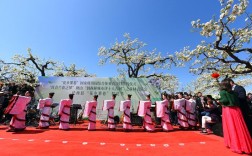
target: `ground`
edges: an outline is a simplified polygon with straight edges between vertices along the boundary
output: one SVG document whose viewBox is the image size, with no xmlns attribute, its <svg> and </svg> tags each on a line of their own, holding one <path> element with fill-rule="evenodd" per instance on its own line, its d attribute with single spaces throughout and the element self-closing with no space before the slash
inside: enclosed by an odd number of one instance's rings
<svg viewBox="0 0 252 156">
<path fill-rule="evenodd" d="M 224 146 L 223 138 L 213 134 L 207 135 L 202 134 L 198 131 L 193 130 L 189 131 L 185 131 L 179 130 L 177 126 L 173 132 L 162 132 L 162 128 L 157 128 L 156 132 L 152 133 L 146 132 L 143 131 L 142 127 L 134 126 L 133 132 L 124 132 L 121 125 L 117 125 L 117 131 L 106 131 L 106 125 L 101 124 L 97 124 L 97 131 L 87 131 L 87 123 L 83 123 L 81 124 L 71 125 L 71 130 L 67 131 L 58 130 L 58 126 L 51 126 L 48 130 L 35 129 L 35 127 L 27 127 L 25 131 L 21 132 L 6 132 L 7 126 L 5 125 L 0 125 L 0 145 L 1 149 L 0 156 L 13 155 L 17 156 L 21 155 L 30 156 L 44 155 L 51 156 L 58 155 L 65 156 L 63 155 L 79 156 L 77 155 L 86 156 L 104 156 L 108 155 L 115 156 L 138 156 L 142 155 L 147 156 L 178 156 L 182 155 L 187 156 L 193 155 L 194 156 L 200 155 L 209 156 L 234 156 L 238 154 L 232 152 Z"/>
</svg>

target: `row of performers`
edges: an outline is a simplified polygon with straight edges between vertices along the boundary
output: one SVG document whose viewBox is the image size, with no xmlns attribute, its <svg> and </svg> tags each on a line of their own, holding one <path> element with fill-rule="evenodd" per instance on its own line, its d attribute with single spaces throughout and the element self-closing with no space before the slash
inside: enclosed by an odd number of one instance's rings
<svg viewBox="0 0 252 156">
<path fill-rule="evenodd" d="M 6 131 L 20 131 L 25 129 L 25 119 L 27 106 L 31 99 L 29 92 L 26 92 L 25 96 L 14 95 L 11 100 L 5 112 L 11 114 L 12 116 L 9 129 Z M 186 128 L 192 126 L 196 126 L 195 107 L 196 103 L 192 100 L 179 99 L 174 101 L 174 107 L 177 111 L 178 121 L 181 127 Z M 157 117 L 161 118 L 161 125 L 164 131 L 172 131 L 173 127 L 170 121 L 170 114 L 168 108 L 169 102 L 167 99 L 167 94 L 162 92 L 162 101 L 156 101 L 156 113 Z M 150 95 L 146 95 L 146 101 L 139 101 L 138 112 L 137 110 L 138 116 L 143 117 L 143 126 L 145 130 L 151 132 L 155 130 L 155 126 L 152 121 L 150 109 L 151 105 Z M 53 103 L 53 99 L 54 93 L 49 93 L 48 98 L 38 100 L 40 101 L 37 108 L 41 110 L 41 114 L 38 128 L 43 129 L 49 128 L 49 122 L 51 110 L 51 106 Z M 74 94 L 69 94 L 69 99 L 62 99 L 59 104 L 59 109 L 58 114 L 60 119 L 59 129 L 64 130 L 69 130 L 70 108 L 73 102 Z M 88 126 L 88 130 L 96 130 L 96 113 L 97 101 L 98 95 L 95 95 L 92 101 L 86 101 L 85 108 L 83 113 L 83 117 L 88 117 L 89 124 Z M 127 100 L 120 102 L 120 106 L 119 110 L 123 112 L 123 126 L 124 130 L 128 131 L 132 129 L 130 114 L 131 102 L 131 95 L 128 95 Z M 115 130 L 116 126 L 114 119 L 114 111 L 116 94 L 113 94 L 111 100 L 104 100 L 102 109 L 105 111 L 108 111 L 108 119 L 107 121 L 109 130 Z"/>
</svg>

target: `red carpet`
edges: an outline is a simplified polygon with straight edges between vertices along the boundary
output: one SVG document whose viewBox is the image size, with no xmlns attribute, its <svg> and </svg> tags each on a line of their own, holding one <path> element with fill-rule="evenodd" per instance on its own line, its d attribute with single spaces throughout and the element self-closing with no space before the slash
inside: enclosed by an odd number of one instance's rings
<svg viewBox="0 0 252 156">
<path fill-rule="evenodd" d="M 113 132 L 105 130 L 107 126 L 99 125 L 97 131 L 86 131 L 87 123 L 79 125 L 71 125 L 71 131 L 59 131 L 56 126 L 51 127 L 47 130 L 39 130 L 29 126 L 24 132 L 6 132 L 7 126 L 3 125 L 0 126 L 0 156 L 11 155 L 17 156 L 21 155 L 30 156 L 42 155 L 53 156 L 57 155 L 86 156 L 102 156 L 106 155 L 119 156 L 138 156 L 142 155 L 147 156 L 178 156 L 182 155 L 187 156 L 195 156 L 199 155 L 210 156 L 227 156 L 240 155 L 230 151 L 228 148 L 224 147 L 223 138 L 213 135 L 204 135 L 199 133 L 199 131 L 186 131 L 176 130 L 172 132 L 162 132 L 160 128 L 157 132 L 151 133 L 145 132 L 137 126 L 134 126 L 134 132 L 122 132 L 120 124 L 118 130 Z"/>
</svg>

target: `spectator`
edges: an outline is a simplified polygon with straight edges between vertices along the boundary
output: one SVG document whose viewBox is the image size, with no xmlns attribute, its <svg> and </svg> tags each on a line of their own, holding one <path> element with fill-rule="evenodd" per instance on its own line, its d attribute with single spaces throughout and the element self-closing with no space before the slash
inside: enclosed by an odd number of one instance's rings
<svg viewBox="0 0 252 156">
<path fill-rule="evenodd" d="M 250 111 L 249 113 L 251 116 L 252 112 L 252 93 L 248 93 L 247 96 L 247 101 Z"/>
<path fill-rule="evenodd" d="M 9 89 L 9 93 L 12 95 L 16 94 L 18 90 L 17 86 L 14 82 L 10 84 Z"/>
<path fill-rule="evenodd" d="M 3 111 L 4 99 L 4 92 L 0 92 L 0 123 L 2 121 L 3 113 L 4 109 Z"/>
<path fill-rule="evenodd" d="M 205 102 L 204 97 L 201 92 L 199 92 L 197 93 L 196 102 L 196 114 L 198 122 L 200 126 L 202 125 L 201 120 L 202 122 L 201 118 L 202 118 L 201 112 L 202 112 L 205 105 Z"/>
<path fill-rule="evenodd" d="M 216 105 L 215 106 L 212 100 L 208 100 L 207 103 L 208 104 L 204 109 L 205 115 L 202 116 L 202 133 L 213 133 L 211 127 L 208 123 L 215 123 L 220 121 L 221 119 L 221 118 L 220 114 Z"/>
<path fill-rule="evenodd" d="M 9 84 L 7 83 L 5 83 L 2 88 L 1 91 L 5 93 L 3 94 L 9 94 Z"/>
<path fill-rule="evenodd" d="M 0 82 L 0 92 L 2 90 L 3 84 L 4 83 Z"/>
<path fill-rule="evenodd" d="M 222 117 L 223 128 L 224 140 L 225 146 L 229 147 L 233 152 L 240 153 L 240 154 L 244 152 L 244 153 L 251 154 L 252 152 L 252 141 L 249 132 L 242 115 L 241 110 L 239 106 L 240 105 L 240 101 L 235 91 L 232 91 L 232 87 L 229 80 L 228 79 L 224 79 L 220 84 L 220 90 L 221 88 L 220 95 L 220 102 L 223 106 Z"/>
<path fill-rule="evenodd" d="M 243 117 L 248 128 L 251 136 L 252 136 L 252 121 L 249 116 L 249 106 L 247 102 L 246 92 L 245 88 L 239 85 L 235 84 L 233 80 L 229 78 L 225 80 L 229 81 L 229 82 L 231 86 L 233 91 L 237 94 L 239 101 L 240 105 L 239 106 L 241 110 Z"/>
<path fill-rule="evenodd" d="M 26 91 L 30 91 L 30 90 L 27 84 L 22 84 L 19 89 L 21 96 L 24 96 L 26 92 Z"/>
<path fill-rule="evenodd" d="M 178 125 L 177 111 L 174 109 L 174 102 L 175 96 L 173 95 L 171 95 L 169 99 L 170 99 L 169 102 L 170 100 L 169 107 L 170 111 L 170 115 L 171 123 L 174 125 Z"/>
<path fill-rule="evenodd" d="M 217 101 L 211 96 L 213 95 L 206 95 L 206 100 L 209 101 L 207 100 L 212 100 L 214 105 L 218 106 L 217 105 Z"/>
</svg>

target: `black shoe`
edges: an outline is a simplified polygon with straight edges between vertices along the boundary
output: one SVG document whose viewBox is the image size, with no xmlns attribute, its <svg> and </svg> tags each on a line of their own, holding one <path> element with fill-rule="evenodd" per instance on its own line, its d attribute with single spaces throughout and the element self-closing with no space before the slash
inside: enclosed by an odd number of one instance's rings
<svg viewBox="0 0 252 156">
<path fill-rule="evenodd" d="M 10 128 L 11 129 L 9 129 L 5 132 L 15 132 L 15 130 Z"/>
<path fill-rule="evenodd" d="M 69 131 L 70 129 L 70 128 L 68 129 L 60 129 L 58 130 Z"/>
<path fill-rule="evenodd" d="M 194 126 L 195 131 L 196 130 L 198 130 L 200 129 L 196 126 Z"/>
<path fill-rule="evenodd" d="M 109 131 L 116 131 L 116 128 L 108 128 Z"/>
<path fill-rule="evenodd" d="M 39 126 L 35 128 L 38 129 L 48 129 L 49 127 L 50 126 L 43 127 Z"/>
<path fill-rule="evenodd" d="M 180 127 L 178 128 L 183 130 L 185 128 L 181 126 L 178 126 Z"/>
<path fill-rule="evenodd" d="M 126 132 L 130 132 L 132 130 L 130 129 L 125 129 L 122 131 Z"/>
</svg>

